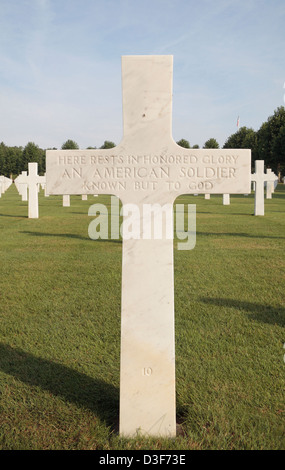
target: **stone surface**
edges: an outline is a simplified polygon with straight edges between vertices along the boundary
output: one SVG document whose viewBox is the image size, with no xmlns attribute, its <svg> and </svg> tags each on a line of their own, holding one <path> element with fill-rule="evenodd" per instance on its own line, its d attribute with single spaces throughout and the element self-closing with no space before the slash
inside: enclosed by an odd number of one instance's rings
<svg viewBox="0 0 285 470">
<path fill-rule="evenodd" d="M 166 228 L 172 233 L 173 202 L 180 194 L 231 193 L 242 193 L 250 191 L 250 150 L 185 149 L 177 145 L 172 138 L 172 56 L 127 56 L 122 58 L 123 108 L 123 140 L 117 147 L 111 149 L 85 150 L 47 151 L 47 193 L 52 194 L 113 194 L 121 199 L 124 211 L 130 204 L 135 204 L 139 211 L 138 226 L 143 227 L 143 207 L 147 204 L 165 205 L 170 221 L 168 227 L 164 221 L 161 239 L 123 239 L 121 323 L 120 431 L 120 435 L 133 436 L 139 433 L 149 435 L 176 436 L 175 387 L 174 306 L 173 271 L 173 239 L 166 236 Z"/>
</svg>

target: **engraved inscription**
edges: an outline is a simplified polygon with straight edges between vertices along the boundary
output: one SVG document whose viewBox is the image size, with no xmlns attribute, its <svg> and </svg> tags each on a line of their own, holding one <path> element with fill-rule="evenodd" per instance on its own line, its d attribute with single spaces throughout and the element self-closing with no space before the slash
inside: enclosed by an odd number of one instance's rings
<svg viewBox="0 0 285 470">
<path fill-rule="evenodd" d="M 236 186 L 239 190 L 240 183 L 245 173 L 245 164 L 249 166 L 249 160 L 245 150 L 191 150 L 180 153 L 173 152 L 173 148 L 161 148 L 160 153 L 152 153 L 138 155 L 126 153 L 124 147 L 117 147 L 111 150 L 97 152 L 93 150 L 65 151 L 48 151 L 48 165 L 51 160 L 57 180 L 49 194 L 65 193 L 74 194 L 96 194 L 109 193 L 119 195 L 130 191 L 136 193 L 140 192 L 151 193 L 160 192 L 180 194 L 198 192 L 203 193 L 234 192 Z"/>
<path fill-rule="evenodd" d="M 150 367 L 147 367 L 143 368 L 142 372 L 144 376 L 151 376 L 153 372 L 152 368 Z"/>
</svg>

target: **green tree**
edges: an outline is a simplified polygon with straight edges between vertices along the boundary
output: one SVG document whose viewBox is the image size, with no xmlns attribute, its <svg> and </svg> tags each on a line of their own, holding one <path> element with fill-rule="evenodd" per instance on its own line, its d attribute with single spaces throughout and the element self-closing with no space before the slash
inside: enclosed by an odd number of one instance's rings
<svg viewBox="0 0 285 470">
<path fill-rule="evenodd" d="M 206 149 L 218 149 L 219 147 L 219 145 L 216 139 L 215 138 L 212 138 L 208 139 L 205 143 L 203 148 Z"/>
<path fill-rule="evenodd" d="M 6 170 L 7 152 L 7 148 L 3 141 L 2 143 L 1 141 L 0 146 L 0 175 L 4 175 L 7 176 L 6 174 Z"/>
<path fill-rule="evenodd" d="M 184 139 L 180 139 L 177 143 L 179 146 L 190 149 L 190 145 L 189 141 L 188 141 Z"/>
<path fill-rule="evenodd" d="M 108 149 L 112 148 L 116 146 L 114 142 L 105 140 L 103 145 L 99 148 L 102 149 Z"/>
<path fill-rule="evenodd" d="M 272 148 L 273 157 L 275 160 L 272 166 L 275 167 L 279 178 L 279 182 L 281 179 L 281 173 L 284 177 L 285 173 L 285 126 L 282 126 L 279 131 L 278 135 L 274 138 Z"/>
<path fill-rule="evenodd" d="M 31 162 L 37 162 L 38 164 L 38 170 L 39 174 L 44 172 L 45 170 L 45 152 L 44 150 L 39 148 L 34 142 L 29 142 L 25 147 L 22 154 L 22 158 L 21 171 L 27 171 L 28 169 L 28 163 Z"/>
<path fill-rule="evenodd" d="M 78 144 L 74 141 L 70 139 L 67 140 L 67 141 L 62 144 L 61 149 L 63 150 L 67 150 L 71 149 L 71 150 L 75 149 L 79 149 L 79 148 Z"/>
<path fill-rule="evenodd" d="M 285 162 L 284 145 L 285 111 L 284 105 L 276 109 L 273 115 L 269 117 L 265 123 L 263 123 L 257 133 L 257 158 L 265 161 L 266 166 L 271 168 L 274 171 L 278 173 L 279 177 L 285 172 Z"/>
<path fill-rule="evenodd" d="M 7 156 L 9 163 L 9 176 L 14 175 L 18 175 L 22 170 L 22 165 L 23 149 L 22 147 L 18 147 L 14 146 L 16 147 L 8 147 L 7 152 Z"/>
<path fill-rule="evenodd" d="M 255 131 L 251 128 L 247 128 L 246 126 L 242 126 L 240 130 L 230 136 L 225 143 L 223 147 L 225 149 L 229 148 L 246 149 L 251 149 L 252 153 L 252 164 L 254 167 L 254 162 L 257 157 L 257 135 Z"/>
</svg>

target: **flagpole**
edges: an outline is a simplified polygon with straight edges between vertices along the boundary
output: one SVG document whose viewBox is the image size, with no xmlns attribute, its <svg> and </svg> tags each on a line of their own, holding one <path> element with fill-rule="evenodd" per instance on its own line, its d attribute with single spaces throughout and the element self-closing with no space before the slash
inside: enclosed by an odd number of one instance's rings
<svg viewBox="0 0 285 470">
<path fill-rule="evenodd" d="M 238 115 L 237 122 L 237 128 L 239 132 L 239 117 Z"/>
</svg>

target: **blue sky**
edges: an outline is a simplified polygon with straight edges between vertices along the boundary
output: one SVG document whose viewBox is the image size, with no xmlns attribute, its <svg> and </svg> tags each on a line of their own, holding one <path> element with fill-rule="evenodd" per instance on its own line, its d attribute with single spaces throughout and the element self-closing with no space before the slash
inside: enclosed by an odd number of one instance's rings
<svg viewBox="0 0 285 470">
<path fill-rule="evenodd" d="M 285 0 L 67 0 L 0 0 L 0 140 L 9 145 L 25 146 L 31 140 L 42 148 L 59 147 L 68 139 L 73 139 L 83 148 L 102 145 L 105 140 L 111 140 L 118 144 L 122 136 L 121 55 L 171 54 L 174 58 L 173 91 L 173 137 L 176 141 L 183 138 L 201 147 L 211 137 L 216 138 L 222 147 L 228 136 L 237 131 L 237 117 L 240 116 L 240 124 L 257 130 L 278 106 L 284 105 L 285 81 Z"/>
</svg>

